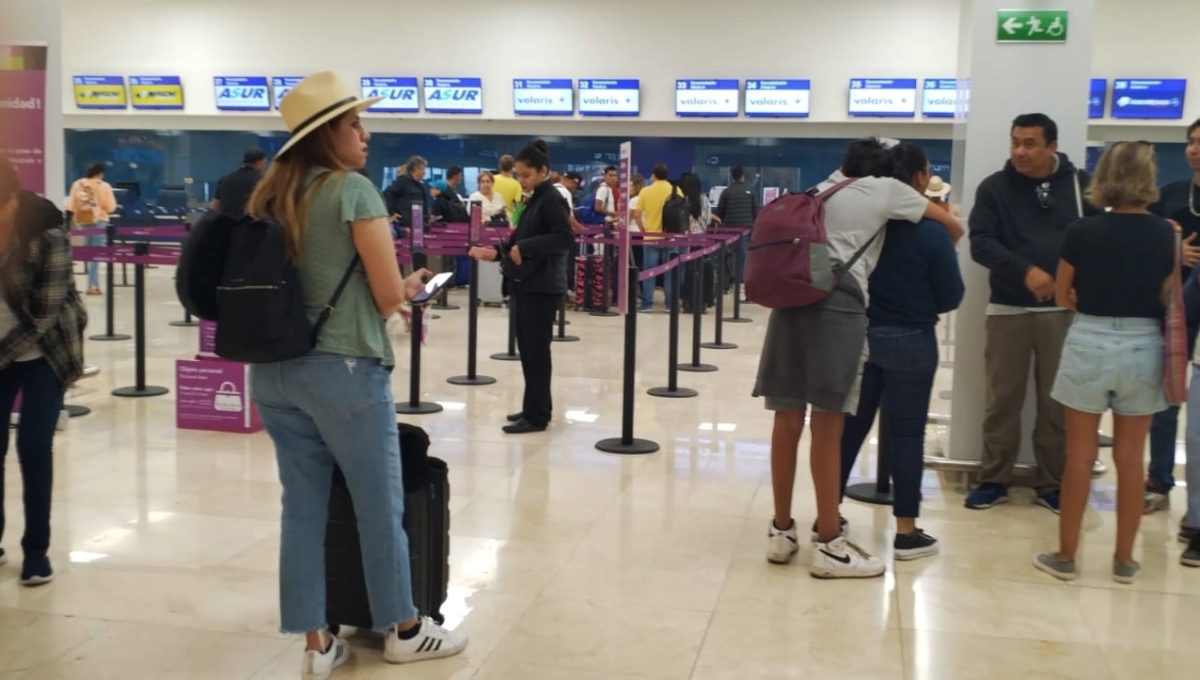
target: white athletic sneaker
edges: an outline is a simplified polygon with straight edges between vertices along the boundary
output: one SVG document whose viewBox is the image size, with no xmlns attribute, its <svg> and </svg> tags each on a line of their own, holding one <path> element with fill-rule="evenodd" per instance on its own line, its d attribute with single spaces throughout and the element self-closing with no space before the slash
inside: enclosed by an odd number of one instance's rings
<svg viewBox="0 0 1200 680">
<path fill-rule="evenodd" d="M 348 660 L 351 654 L 351 649 L 348 642 L 333 635 L 331 647 L 324 653 L 306 649 L 304 656 L 301 676 L 302 680 L 325 680 L 330 677 L 334 669 L 343 664 Z"/>
<path fill-rule="evenodd" d="M 770 563 L 783 565 L 789 563 L 799 549 L 795 520 L 792 520 L 789 528 L 785 530 L 777 529 L 772 519 L 769 523 L 769 538 L 767 558 Z"/>
<path fill-rule="evenodd" d="M 385 637 L 385 659 L 388 663 L 400 664 L 442 658 L 457 655 L 466 649 L 469 641 L 466 637 L 443 627 L 428 617 L 420 617 L 420 630 L 414 638 L 405 640 L 400 639 L 394 628 Z"/>
<path fill-rule="evenodd" d="M 851 578 L 868 578 L 880 576 L 885 573 L 885 566 L 882 560 L 872 556 L 859 546 L 844 537 L 839 537 L 828 543 L 815 543 L 810 570 L 810 574 L 814 577 L 824 579 Z"/>
</svg>

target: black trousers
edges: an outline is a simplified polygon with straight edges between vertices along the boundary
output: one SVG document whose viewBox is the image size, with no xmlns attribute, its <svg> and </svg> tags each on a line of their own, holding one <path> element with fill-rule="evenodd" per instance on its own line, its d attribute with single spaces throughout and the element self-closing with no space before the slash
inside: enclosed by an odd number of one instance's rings
<svg viewBox="0 0 1200 680">
<path fill-rule="evenodd" d="M 25 532 L 21 543 L 25 556 L 45 556 L 49 547 L 51 495 L 53 480 L 53 459 L 52 446 L 55 429 L 63 404 L 64 386 L 44 357 L 31 361 L 15 362 L 0 371 L 0 538 L 3 533 L 5 521 L 3 501 L 4 483 L 4 459 L 10 439 L 8 425 L 18 391 L 22 396 L 20 423 L 17 432 L 17 452 L 22 479 L 25 520 Z"/>
<path fill-rule="evenodd" d="M 524 376 L 525 386 L 522 412 L 526 420 L 534 426 L 543 427 L 550 423 L 552 412 L 551 383 L 552 373 L 551 347 L 554 322 L 562 295 L 521 293 L 511 296 L 510 301 L 515 305 L 516 339 Z"/>
</svg>

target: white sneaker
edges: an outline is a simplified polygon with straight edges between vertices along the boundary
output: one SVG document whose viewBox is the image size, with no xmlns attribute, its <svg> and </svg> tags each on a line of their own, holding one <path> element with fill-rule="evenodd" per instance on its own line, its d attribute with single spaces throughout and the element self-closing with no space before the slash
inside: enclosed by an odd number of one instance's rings
<svg viewBox="0 0 1200 680">
<path fill-rule="evenodd" d="M 334 669 L 346 662 L 351 655 L 351 648 L 345 640 L 332 635 L 332 644 L 326 652 L 320 652 L 312 650 L 306 650 L 304 656 L 301 676 L 302 680 L 325 680 L 330 677 Z"/>
<path fill-rule="evenodd" d="M 814 577 L 824 579 L 851 578 L 868 578 L 880 576 L 885 573 L 885 566 L 881 559 L 872 556 L 859 546 L 844 537 L 839 537 L 828 543 L 815 543 L 810 570 L 810 574 Z"/>
<path fill-rule="evenodd" d="M 767 555 L 767 559 L 770 563 L 782 565 L 789 563 L 799 549 L 795 520 L 792 520 L 790 527 L 785 530 L 777 529 L 772 519 L 769 523 L 769 539 Z"/>
<path fill-rule="evenodd" d="M 428 617 L 421 617 L 419 622 L 420 630 L 416 636 L 410 639 L 400 639 L 394 628 L 386 634 L 384 656 L 387 663 L 400 664 L 442 658 L 457 655 L 466 649 L 469 641 L 466 637 L 443 627 Z"/>
</svg>

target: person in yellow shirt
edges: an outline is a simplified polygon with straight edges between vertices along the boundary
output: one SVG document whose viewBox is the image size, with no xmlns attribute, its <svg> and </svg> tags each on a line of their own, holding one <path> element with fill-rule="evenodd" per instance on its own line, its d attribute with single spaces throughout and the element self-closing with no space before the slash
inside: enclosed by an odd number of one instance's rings
<svg viewBox="0 0 1200 680">
<path fill-rule="evenodd" d="M 522 191 L 520 184 L 513 176 L 515 161 L 512 155 L 506 154 L 499 159 L 499 167 L 500 173 L 494 177 L 494 191 L 504 198 L 507 210 L 511 214 L 515 206 L 521 201 Z"/>
<path fill-rule="evenodd" d="M 656 246 L 655 242 L 663 238 L 650 235 L 663 233 L 663 213 L 666 202 L 674 194 L 682 195 L 681 191 L 668 181 L 668 167 L 660 162 L 653 167 L 653 183 L 638 193 L 638 204 L 633 221 L 641 223 L 646 234 L 643 255 L 643 269 L 654 268 L 668 261 L 673 254 L 678 254 L 675 250 Z M 655 286 L 654 278 L 642 282 L 640 312 L 652 312 Z M 664 287 L 668 312 L 676 302 L 672 296 L 674 270 L 664 275 Z M 683 271 L 679 270 L 678 274 L 683 275 Z"/>
</svg>

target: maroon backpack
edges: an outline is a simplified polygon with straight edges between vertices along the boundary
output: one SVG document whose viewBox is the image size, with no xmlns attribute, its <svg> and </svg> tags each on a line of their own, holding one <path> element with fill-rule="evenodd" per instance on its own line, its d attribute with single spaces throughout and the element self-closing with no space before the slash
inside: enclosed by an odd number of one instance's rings
<svg viewBox="0 0 1200 680">
<path fill-rule="evenodd" d="M 787 194 L 775 200 L 762 210 L 755 221 L 745 268 L 745 291 L 748 299 L 767 308 L 782 309 L 808 306 L 823 300 L 838 286 L 838 275 L 851 269 L 878 235 L 870 240 L 844 265 L 835 262 L 829 249 L 825 224 L 825 200 L 857 180 L 853 178 L 841 182 L 820 193 L 815 188 L 803 193 Z"/>
</svg>

